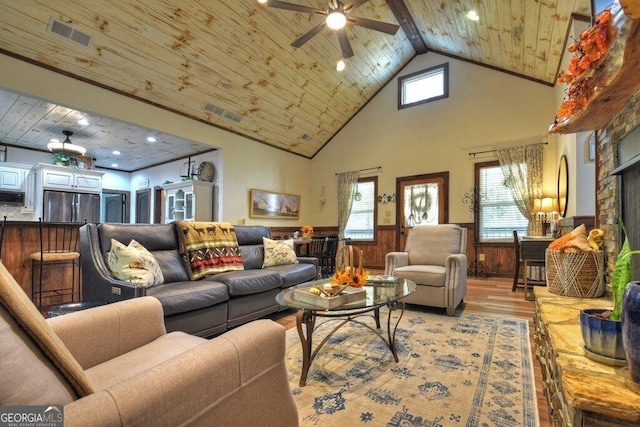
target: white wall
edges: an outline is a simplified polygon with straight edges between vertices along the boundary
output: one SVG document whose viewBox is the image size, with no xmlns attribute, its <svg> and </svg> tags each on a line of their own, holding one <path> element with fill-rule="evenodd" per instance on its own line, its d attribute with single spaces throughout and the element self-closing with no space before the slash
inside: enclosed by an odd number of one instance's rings
<svg viewBox="0 0 640 427">
<path fill-rule="evenodd" d="M 548 86 L 433 53 L 416 56 L 398 76 L 402 76 L 449 61 L 449 98 L 401 110 L 397 110 L 397 77 L 380 91 L 358 115 L 313 159 L 312 176 L 313 225 L 335 225 L 337 221 L 336 172 L 382 166 L 382 171 L 378 176 L 379 193 L 395 193 L 396 177 L 449 171 L 449 221 L 454 222 L 471 222 L 473 218 L 468 205 L 461 201 L 474 184 L 474 162 L 488 158 L 471 158 L 470 152 L 541 142 L 547 139 L 547 130 L 552 121 L 555 108 L 554 89 Z M 545 147 L 545 191 L 555 187 L 555 146 L 552 138 L 551 145 Z M 379 205 L 378 221 L 381 225 L 386 211 L 390 211 L 395 224 L 395 204 Z M 321 209 L 319 203 L 322 184 L 326 189 L 326 205 Z"/>
</svg>

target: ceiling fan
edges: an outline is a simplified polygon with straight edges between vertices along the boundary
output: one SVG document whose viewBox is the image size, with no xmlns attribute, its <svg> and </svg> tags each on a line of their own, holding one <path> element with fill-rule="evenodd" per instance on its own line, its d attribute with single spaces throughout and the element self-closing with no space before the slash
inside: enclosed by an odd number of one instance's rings
<svg viewBox="0 0 640 427">
<path fill-rule="evenodd" d="M 325 28 L 328 27 L 336 31 L 338 36 L 343 58 L 348 58 L 354 55 L 350 42 L 344 28 L 346 24 L 354 25 L 394 35 L 400 27 L 398 25 L 377 21 L 351 15 L 354 10 L 369 0 L 354 0 L 345 6 L 341 0 L 329 0 L 327 9 L 325 10 L 285 2 L 276 0 L 266 0 L 266 5 L 275 8 L 305 13 L 317 14 L 327 16 L 324 21 L 291 43 L 293 47 L 299 48 Z"/>
</svg>

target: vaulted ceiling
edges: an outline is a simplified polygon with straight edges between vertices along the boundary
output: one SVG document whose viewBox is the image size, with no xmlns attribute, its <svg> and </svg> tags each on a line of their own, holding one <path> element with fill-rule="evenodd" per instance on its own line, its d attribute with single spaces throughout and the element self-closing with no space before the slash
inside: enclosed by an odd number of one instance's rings
<svg viewBox="0 0 640 427">
<path fill-rule="evenodd" d="M 0 0 L 0 52 L 19 58 L 230 131 L 283 150 L 312 158 L 360 109 L 416 55 L 434 51 L 553 86 L 573 16 L 591 16 L 591 0 L 369 0 L 355 9 L 351 15 L 401 25 L 395 36 L 348 24 L 346 31 L 354 53 L 341 73 L 334 68 L 341 54 L 337 36 L 327 27 L 300 48 L 293 48 L 290 43 L 322 22 L 323 16 L 268 7 L 253 0 Z M 37 111 L 30 116 L 31 127 L 1 120 L 25 100 L 17 97 L 14 105 L 0 105 L 0 142 L 44 148 L 49 136 L 35 126 Z M 315 8 L 326 8 L 326 0 L 293 0 L 289 2 Z M 474 9 L 481 19 L 473 22 L 464 15 Z M 70 39 L 58 34 L 70 29 Z M 201 151 L 206 147 L 194 146 L 188 150 Z M 60 128 L 49 126 L 59 136 Z M 142 162 L 127 167 L 137 169 Z M 82 145 L 92 146 L 89 138 Z"/>
</svg>

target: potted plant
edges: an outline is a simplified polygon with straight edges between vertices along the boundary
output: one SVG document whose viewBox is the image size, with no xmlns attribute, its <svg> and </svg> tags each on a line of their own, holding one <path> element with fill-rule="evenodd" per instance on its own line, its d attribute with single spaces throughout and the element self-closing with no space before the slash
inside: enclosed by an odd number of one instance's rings
<svg viewBox="0 0 640 427">
<path fill-rule="evenodd" d="M 66 166 L 69 159 L 68 158 L 65 154 L 61 153 L 54 153 L 52 154 L 53 160 L 53 164 L 56 165 Z"/>
<path fill-rule="evenodd" d="M 631 250 L 623 224 L 624 241 L 615 262 L 611 284 L 614 301 L 614 309 L 581 309 L 580 318 L 581 331 L 587 356 L 600 362 L 616 366 L 624 366 L 626 362 L 625 351 L 623 343 L 621 314 L 625 289 L 631 278 L 631 256 L 640 252 Z"/>
</svg>

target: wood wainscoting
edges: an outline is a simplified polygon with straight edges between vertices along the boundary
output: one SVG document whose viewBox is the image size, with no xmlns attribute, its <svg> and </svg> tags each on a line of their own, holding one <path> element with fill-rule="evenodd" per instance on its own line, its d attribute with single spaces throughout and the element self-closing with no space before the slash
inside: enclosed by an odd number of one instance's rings
<svg viewBox="0 0 640 427">
<path fill-rule="evenodd" d="M 31 254 L 40 251 L 38 222 L 22 221 L 7 221 L 4 232 L 2 254 L 2 262 L 7 269 L 29 297 L 31 297 L 31 288 L 32 266 Z M 66 287 L 73 281 L 72 268 L 66 269 L 46 269 L 43 275 L 44 290 Z M 72 302 L 71 295 L 50 295 L 43 297 L 43 306 Z M 59 233 L 51 232 L 61 240 L 63 236 L 62 229 L 78 228 L 83 224 L 77 223 L 59 224 Z M 76 285 L 81 288 L 81 279 Z M 58 247 L 63 247 L 61 242 Z"/>
<path fill-rule="evenodd" d="M 498 277 L 512 277 L 515 270 L 515 250 L 513 242 L 504 243 L 480 243 L 478 249 L 479 254 L 484 254 L 485 259 L 482 263 L 489 276 Z M 387 253 L 395 250 L 396 244 L 396 230 L 394 225 L 379 225 L 376 229 L 376 241 L 369 243 L 357 243 L 356 246 L 363 250 L 365 268 L 384 270 L 385 257 Z M 473 223 L 460 223 L 461 226 L 467 228 L 467 249 L 468 265 L 474 260 L 474 228 Z M 299 228 L 293 227 L 271 227 L 273 236 L 280 238 L 291 236 Z M 335 227 L 314 227 L 314 235 L 338 234 L 337 226 Z"/>
</svg>

